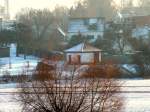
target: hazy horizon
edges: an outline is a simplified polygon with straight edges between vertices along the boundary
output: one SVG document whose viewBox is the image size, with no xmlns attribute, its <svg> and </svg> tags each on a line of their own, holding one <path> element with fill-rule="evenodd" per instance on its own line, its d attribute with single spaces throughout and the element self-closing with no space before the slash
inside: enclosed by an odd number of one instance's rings
<svg viewBox="0 0 150 112">
<path fill-rule="evenodd" d="M 42 9 L 46 8 L 52 10 L 57 6 L 63 6 L 70 7 L 75 4 L 75 3 L 79 1 L 84 1 L 82 0 L 9 0 L 9 4 L 10 14 L 11 19 L 14 19 L 16 14 L 21 11 L 22 8 L 29 8 L 38 9 Z M 121 7 L 120 6 L 121 0 L 114 0 L 113 5 L 117 8 Z M 0 5 L 3 4 L 3 0 L 1 0 L 0 3 Z M 135 4 L 137 4 L 138 0 L 134 0 Z"/>
<path fill-rule="evenodd" d="M 82 0 L 9 0 L 9 4 L 10 12 L 11 19 L 15 19 L 14 18 L 17 13 L 18 12 L 23 8 L 29 8 L 38 9 L 42 9 L 46 8 L 52 10 L 57 6 L 64 6 L 69 7 L 75 4 L 75 2 L 80 1 Z"/>
</svg>

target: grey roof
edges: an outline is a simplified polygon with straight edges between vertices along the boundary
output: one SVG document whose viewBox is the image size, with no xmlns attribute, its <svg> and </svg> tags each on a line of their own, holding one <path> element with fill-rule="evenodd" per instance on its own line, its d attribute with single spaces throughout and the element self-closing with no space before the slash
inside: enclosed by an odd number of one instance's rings
<svg viewBox="0 0 150 112">
<path fill-rule="evenodd" d="M 65 52 L 99 52 L 103 50 L 101 50 L 86 43 L 81 43 L 69 49 L 65 50 Z"/>
<path fill-rule="evenodd" d="M 128 17 L 139 16 L 145 16 L 150 15 L 149 8 L 150 10 L 150 7 L 126 7 L 128 8 L 124 8 L 121 12 L 124 16 L 124 17 Z"/>
</svg>

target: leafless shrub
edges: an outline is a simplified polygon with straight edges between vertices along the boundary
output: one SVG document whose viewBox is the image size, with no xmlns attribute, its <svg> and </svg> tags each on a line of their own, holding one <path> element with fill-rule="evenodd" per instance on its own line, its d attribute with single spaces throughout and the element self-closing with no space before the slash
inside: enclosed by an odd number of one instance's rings
<svg viewBox="0 0 150 112">
<path fill-rule="evenodd" d="M 79 69 L 79 74 L 80 78 L 115 78 L 119 77 L 121 73 L 120 74 L 119 68 L 114 65 L 115 64 L 109 63 L 104 63 L 106 64 L 94 65 L 89 65 L 84 67 L 84 66 Z"/>
<path fill-rule="evenodd" d="M 39 62 L 36 68 L 36 70 L 33 75 L 33 78 L 36 80 L 46 80 L 53 79 L 55 77 L 53 73 L 52 72 L 52 71 L 56 71 L 56 67 L 53 65 L 49 65 L 43 62 Z"/>
<path fill-rule="evenodd" d="M 19 97 L 18 101 L 21 101 L 23 106 L 23 112 L 75 112 L 120 112 L 122 108 L 123 102 L 123 101 L 122 97 L 118 94 L 120 90 L 119 86 L 120 86 L 119 82 L 116 81 L 112 79 L 104 78 L 106 79 L 94 78 L 81 78 L 83 79 L 76 77 L 76 76 L 74 71 L 70 72 L 65 71 L 65 73 L 60 71 L 52 71 L 54 77 L 55 75 L 55 78 L 47 80 L 35 80 L 29 83 L 24 83 L 20 84 L 21 88 L 22 88 Z M 65 77 L 64 78 L 64 74 L 69 74 L 70 76 L 69 78 Z"/>
</svg>

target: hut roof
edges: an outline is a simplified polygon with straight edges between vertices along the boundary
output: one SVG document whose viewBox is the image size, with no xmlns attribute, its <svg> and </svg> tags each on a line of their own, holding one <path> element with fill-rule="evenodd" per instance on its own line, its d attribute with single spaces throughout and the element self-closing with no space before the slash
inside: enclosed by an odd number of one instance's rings
<svg viewBox="0 0 150 112">
<path fill-rule="evenodd" d="M 103 50 L 101 50 L 86 43 L 81 43 L 73 47 L 66 50 L 64 51 L 67 52 L 73 52 L 71 53 L 78 52 L 99 52 Z"/>
</svg>

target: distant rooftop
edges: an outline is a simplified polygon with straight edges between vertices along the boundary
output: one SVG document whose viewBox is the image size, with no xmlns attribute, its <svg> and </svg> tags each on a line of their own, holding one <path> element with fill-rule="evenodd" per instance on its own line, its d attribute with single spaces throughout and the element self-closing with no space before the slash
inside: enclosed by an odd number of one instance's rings
<svg viewBox="0 0 150 112">
<path fill-rule="evenodd" d="M 126 7 L 128 8 L 124 8 L 121 12 L 122 16 L 123 14 L 123 17 L 127 18 L 126 17 L 141 16 L 145 16 L 150 15 L 150 12 L 149 11 L 150 7 Z"/>
<path fill-rule="evenodd" d="M 146 16 L 137 16 L 131 17 L 131 18 L 136 26 L 139 26 L 150 25 L 150 15 Z"/>
</svg>

